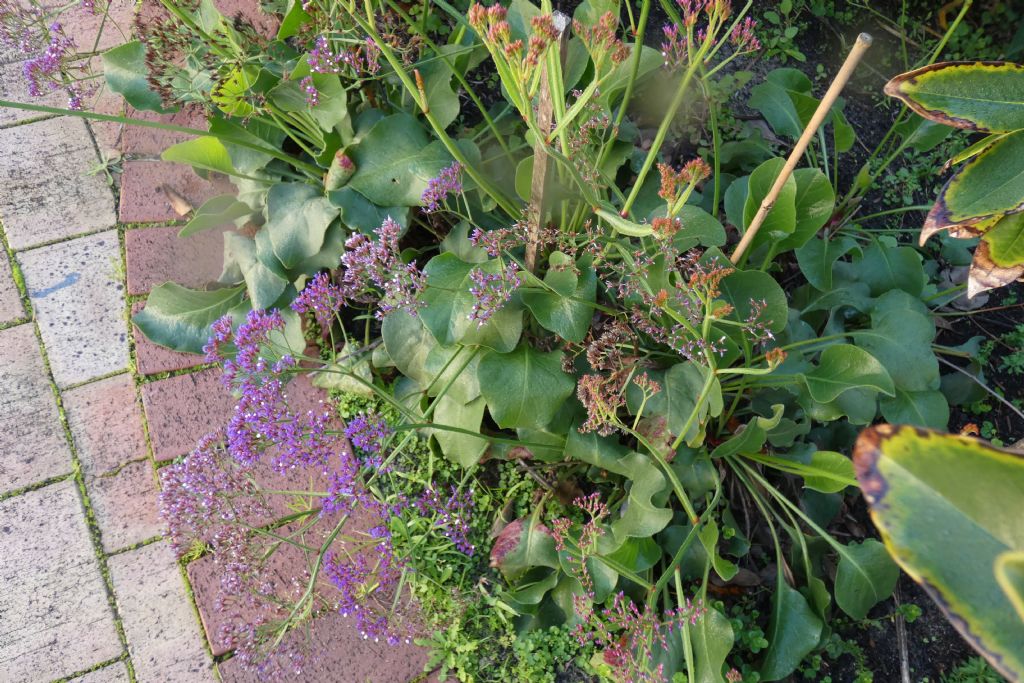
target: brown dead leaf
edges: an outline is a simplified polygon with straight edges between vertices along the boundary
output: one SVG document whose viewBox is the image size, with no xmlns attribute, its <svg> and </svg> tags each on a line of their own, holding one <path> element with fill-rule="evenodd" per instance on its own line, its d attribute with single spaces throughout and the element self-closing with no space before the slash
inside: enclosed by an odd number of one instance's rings
<svg viewBox="0 0 1024 683">
<path fill-rule="evenodd" d="M 194 207 L 190 204 L 186 198 L 168 185 L 161 185 L 161 190 L 165 193 L 172 208 L 178 215 L 183 217 L 190 213 Z"/>
<path fill-rule="evenodd" d="M 923 246 L 929 238 L 935 234 L 944 230 L 948 230 L 951 236 L 958 238 L 965 239 L 980 235 L 993 221 L 980 221 L 974 224 L 960 223 L 951 222 L 948 217 L 948 212 L 945 204 L 940 196 L 929 212 L 926 218 L 919 237 L 919 245 Z"/>
<path fill-rule="evenodd" d="M 1004 286 L 1024 276 L 1024 264 L 1010 267 L 1002 267 L 993 262 L 990 256 L 988 243 L 982 240 L 976 248 L 969 275 L 967 292 L 969 299 L 982 292 Z"/>
</svg>

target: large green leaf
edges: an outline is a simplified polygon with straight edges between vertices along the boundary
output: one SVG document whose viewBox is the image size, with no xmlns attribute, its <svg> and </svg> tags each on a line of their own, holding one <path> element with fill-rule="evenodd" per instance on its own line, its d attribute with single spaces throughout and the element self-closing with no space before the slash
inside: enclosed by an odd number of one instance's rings
<svg viewBox="0 0 1024 683">
<path fill-rule="evenodd" d="M 871 314 L 872 328 L 850 332 L 858 347 L 867 351 L 883 365 L 897 387 L 910 392 L 928 391 L 939 388 L 939 373 L 938 362 L 930 347 L 936 333 L 934 325 L 929 318 L 914 310 L 876 309 Z"/>
<path fill-rule="evenodd" d="M 208 291 L 192 290 L 168 281 L 154 288 L 147 299 L 146 307 L 133 317 L 133 321 L 150 341 L 173 350 L 200 354 L 209 337 L 211 324 L 242 302 L 245 294 L 245 286 Z"/>
<path fill-rule="evenodd" d="M 249 216 L 253 210 L 246 204 L 237 200 L 233 195 L 218 195 L 208 200 L 194 212 L 193 216 L 185 226 L 179 231 L 178 236 L 184 238 L 203 231 L 228 224 L 239 218 Z"/>
<path fill-rule="evenodd" d="M 775 681 L 780 680 L 791 674 L 805 657 L 817 646 L 823 626 L 822 622 L 802 595 L 784 580 L 781 565 L 778 570 L 775 590 L 772 600 L 772 608 L 767 638 L 770 643 L 760 667 L 761 681 Z"/>
<path fill-rule="evenodd" d="M 617 541 L 629 537 L 649 537 L 665 528 L 672 519 L 672 510 L 656 506 L 652 499 L 667 488 L 667 480 L 650 457 L 634 451 L 630 451 L 613 440 L 593 433 L 581 434 L 574 425 L 569 430 L 565 448 L 565 457 L 590 464 L 602 471 L 617 474 L 631 480 L 627 502 L 621 515 L 610 524 Z"/>
<path fill-rule="evenodd" d="M 442 428 L 433 428 L 431 432 L 440 446 L 443 454 L 449 459 L 465 468 L 469 468 L 477 464 L 489 445 L 489 440 L 477 435 L 480 429 L 485 408 L 485 400 L 479 396 L 466 404 L 447 394 L 440 398 L 433 414 L 433 425 L 453 427 L 463 431 L 446 430 Z"/>
<path fill-rule="evenodd" d="M 897 76 L 885 85 L 886 94 L 900 99 L 921 116 L 949 126 L 984 132 L 1006 132 L 1024 128 L 1024 66 L 1007 62 L 948 62 L 929 65 Z"/>
<path fill-rule="evenodd" d="M 688 443 L 699 438 L 703 431 L 702 426 L 709 414 L 714 417 L 722 413 L 723 403 L 720 383 L 717 378 L 712 380 L 711 390 L 698 408 L 697 401 L 707 376 L 707 369 L 690 361 L 674 364 L 665 374 L 650 373 L 661 385 L 661 391 L 652 395 L 644 406 L 643 417 L 664 417 L 671 434 L 680 435 L 686 427 L 685 439 Z M 642 402 L 642 391 L 632 383 L 626 388 L 627 408 L 636 416 Z M 695 411 L 697 415 L 690 421 Z"/>
<path fill-rule="evenodd" d="M 1018 211 L 1024 208 L 1024 129 L 1006 135 L 964 165 L 946 184 L 928 218 L 928 223 L 936 225 L 951 225 L 975 223 L 1004 214 Z"/>
<path fill-rule="evenodd" d="M 933 390 L 910 392 L 897 388 L 895 397 L 881 399 L 880 408 L 883 417 L 892 424 L 902 424 L 943 430 L 947 428 L 950 414 L 948 402 L 942 392 Z"/>
<path fill-rule="evenodd" d="M 762 224 L 752 246 L 771 241 L 781 240 L 793 234 L 797 224 L 797 214 L 796 205 L 797 185 L 795 177 L 791 175 L 785 182 L 777 198 Z M 747 195 L 744 203 L 743 217 L 742 231 L 746 231 L 785 164 L 785 159 L 775 158 L 762 163 L 749 177 Z"/>
<path fill-rule="evenodd" d="M 531 568 L 540 566 L 558 569 L 559 561 L 554 540 L 550 532 L 539 520 L 536 512 L 532 517 L 512 521 L 499 532 L 492 545 L 490 556 L 490 566 L 498 568 L 506 579 L 511 581 L 516 579 Z"/>
<path fill-rule="evenodd" d="M 539 429 L 549 423 L 563 403 L 573 392 L 575 385 L 573 377 L 562 371 L 561 352 L 542 352 L 525 343 L 509 353 L 487 353 L 480 361 L 477 371 L 481 390 L 493 419 L 502 428 L 516 428 Z"/>
<path fill-rule="evenodd" d="M 267 197 L 267 222 L 262 229 L 268 231 L 274 253 L 285 267 L 293 268 L 303 261 L 317 254 L 323 244 L 326 231 L 332 220 L 337 217 L 338 211 L 317 188 L 300 182 L 282 182 L 272 187 Z"/>
<path fill-rule="evenodd" d="M 991 228 L 984 233 L 983 238 L 989 247 L 988 253 L 990 258 L 996 265 L 1007 268 L 1017 266 L 1024 263 L 1024 212 L 1006 216 L 1001 219 Z"/>
<path fill-rule="evenodd" d="M 152 90 L 147 79 L 149 71 L 146 65 L 146 49 L 141 41 L 134 40 L 113 48 L 103 54 L 103 74 L 110 89 L 123 96 L 134 109 L 165 113 L 176 111 L 176 108 L 165 109 L 162 105 L 162 99 L 159 94 Z"/>
<path fill-rule="evenodd" d="M 713 607 L 708 607 L 695 626 L 690 629 L 693 645 L 695 670 L 693 679 L 694 683 L 725 683 L 722 673 L 722 668 L 734 642 L 734 634 L 730 621 L 723 614 Z"/>
<path fill-rule="evenodd" d="M 796 223 L 793 232 L 778 243 L 775 248 L 776 252 L 798 248 L 807 243 L 832 215 L 835 207 L 835 195 L 831 183 L 824 173 L 815 168 L 796 169 L 793 174 L 796 185 L 795 201 Z"/>
<path fill-rule="evenodd" d="M 456 346 L 448 347 L 433 344 L 433 339 L 428 345 L 430 351 L 426 355 L 423 367 L 423 372 L 425 376 L 423 380 L 429 396 L 436 396 L 442 391 L 463 403 L 467 403 L 480 396 L 480 388 L 477 371 L 481 354 L 473 347 Z"/>
<path fill-rule="evenodd" d="M 796 250 L 796 258 L 801 271 L 813 287 L 822 292 L 831 292 L 833 284 L 833 268 L 836 261 L 855 249 L 859 249 L 857 244 L 850 236 L 838 236 L 831 239 L 812 239 Z"/>
<path fill-rule="evenodd" d="M 350 154 L 357 169 L 349 182 L 349 187 L 381 206 L 417 206 L 429 180 L 437 175 L 441 169 L 451 163 L 451 159 L 442 142 L 436 140 L 432 142 L 420 123 L 411 114 L 399 113 L 380 119 Z"/>
<path fill-rule="evenodd" d="M 673 245 L 682 252 L 699 245 L 708 247 L 725 245 L 726 237 L 724 226 L 713 216 L 699 207 L 689 204 L 685 204 L 677 215 L 681 223 L 680 229 L 673 237 Z"/>
<path fill-rule="evenodd" d="M 522 331 L 522 307 L 516 295 L 482 325 L 470 318 L 475 301 L 470 291 L 472 285 L 471 272 L 478 268 L 490 274 L 497 274 L 503 269 L 497 259 L 480 264 L 466 263 L 449 252 L 434 256 L 424 268 L 427 286 L 420 299 L 426 304 L 419 312 L 423 323 L 439 343 L 446 346 L 458 343 L 466 345 L 481 345 L 504 353 L 514 350 Z"/>
<path fill-rule="evenodd" d="M 414 316 L 403 310 L 396 310 L 387 315 L 382 324 L 381 337 L 389 357 L 402 374 L 414 380 L 422 387 L 426 388 L 434 377 L 426 370 L 426 359 L 437 344 L 418 316 Z"/>
<path fill-rule="evenodd" d="M 202 136 L 178 143 L 166 149 L 161 155 L 164 160 L 188 164 L 197 169 L 222 173 L 226 175 L 236 175 L 235 169 L 227 149 L 217 137 L 211 136 Z"/>
<path fill-rule="evenodd" d="M 879 361 L 868 352 L 849 344 L 837 344 L 828 347 L 822 353 L 818 364 L 813 370 L 802 375 L 808 391 L 812 399 L 820 403 L 830 403 L 842 394 L 852 389 L 864 388 L 892 396 L 895 392 L 893 381 L 889 374 Z"/>
<path fill-rule="evenodd" d="M 765 323 L 772 332 L 779 333 L 786 327 L 788 316 L 788 305 L 785 293 L 777 282 L 768 274 L 760 271 L 753 270 L 749 271 L 736 271 L 723 278 L 720 285 L 722 299 L 733 306 L 734 310 L 731 316 L 734 320 L 745 321 L 753 310 L 753 303 L 762 301 L 766 304 L 759 321 Z"/>
<path fill-rule="evenodd" d="M 1009 680 L 1024 680 L 1024 622 L 1008 600 L 997 579 L 994 565 L 1002 553 L 1024 551 L 1024 456 L 999 450 L 973 439 L 910 428 L 882 425 L 862 431 L 854 452 L 858 480 L 870 506 L 871 517 L 896 561 L 930 594 L 964 638 Z"/>
<path fill-rule="evenodd" d="M 224 244 L 225 268 L 237 267 L 242 274 L 253 308 L 257 310 L 263 310 L 272 306 L 282 294 L 289 283 L 287 279 L 280 276 L 258 259 L 256 242 L 252 239 L 233 232 L 224 233 Z"/>
<path fill-rule="evenodd" d="M 859 620 L 865 619 L 870 609 L 876 604 L 891 596 L 899 577 L 899 570 L 881 543 L 873 539 L 868 539 L 858 544 L 852 543 L 843 547 L 839 552 L 840 559 L 835 580 L 835 595 L 837 605 L 850 616 Z"/>
<path fill-rule="evenodd" d="M 997 557 L 995 568 L 996 577 L 999 584 L 1022 620 L 1024 620 L 1024 551 L 1007 551 Z"/>
<path fill-rule="evenodd" d="M 856 263 L 856 277 L 868 285 L 872 296 L 878 296 L 894 289 L 901 289 L 912 295 L 916 296 L 920 294 L 926 282 L 921 255 L 913 247 L 897 246 L 894 242 L 878 240 L 868 245 L 863 251 L 861 257 Z"/>
<path fill-rule="evenodd" d="M 594 309 L 591 304 L 596 300 L 597 276 L 588 256 L 581 260 L 578 277 L 570 270 L 557 271 L 554 267 L 554 261 L 545 276 L 544 282 L 555 291 L 540 290 L 523 291 L 522 300 L 541 326 L 557 334 L 565 340 L 577 343 L 582 342 L 589 328 Z M 572 286 L 568 290 L 558 291 L 563 281 Z"/>
</svg>

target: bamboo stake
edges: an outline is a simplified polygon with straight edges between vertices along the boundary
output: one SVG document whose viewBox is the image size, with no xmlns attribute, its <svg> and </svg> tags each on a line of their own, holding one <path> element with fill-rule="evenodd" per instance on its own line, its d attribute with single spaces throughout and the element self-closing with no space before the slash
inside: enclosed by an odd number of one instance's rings
<svg viewBox="0 0 1024 683">
<path fill-rule="evenodd" d="M 821 125 L 867 49 L 871 46 L 873 40 L 870 34 L 861 33 L 829 88 L 825 94 L 804 131 L 791 152 L 782 170 L 741 239 L 730 259 L 733 264 L 737 263 L 750 245 L 773 206 L 783 186 L 794 170 L 805 152 L 807 147 Z"/>
<path fill-rule="evenodd" d="M 525 268 L 531 273 L 535 271 L 539 234 L 551 201 L 545 201 L 548 185 L 549 158 L 545 140 L 538 136 L 533 149 L 534 153 L 532 170 L 531 197 L 528 209 L 528 222 L 529 230 L 524 261 Z M 542 66 L 541 82 L 538 96 L 537 117 L 537 125 L 539 130 L 547 133 L 551 131 L 554 113 L 553 96 L 563 97 L 562 93 L 552 93 L 546 61 Z M 560 35 L 553 49 L 559 50 L 559 59 L 564 68 L 566 57 L 569 37 L 566 31 L 570 21 L 566 15 L 556 12 L 554 16 L 555 27 Z"/>
</svg>

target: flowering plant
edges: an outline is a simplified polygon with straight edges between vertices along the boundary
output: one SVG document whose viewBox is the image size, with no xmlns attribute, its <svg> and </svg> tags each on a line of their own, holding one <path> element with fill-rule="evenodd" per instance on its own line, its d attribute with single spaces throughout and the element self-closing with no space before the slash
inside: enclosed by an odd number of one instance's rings
<svg viewBox="0 0 1024 683">
<path fill-rule="evenodd" d="M 768 148 L 727 158 L 714 108 L 709 109 L 710 150 L 685 152 L 684 104 L 708 100 L 724 67 L 759 50 L 754 21 L 726 0 L 664 2 L 670 20 L 649 48 L 651 2 L 623 14 L 617 3 L 583 1 L 571 21 L 543 3 L 408 6 L 392 2 L 286 2 L 269 32 L 243 20 L 229 22 L 208 2 L 161 1 L 164 12 L 139 23 L 139 40 L 107 52 L 109 84 L 137 107 L 164 110 L 185 101 L 205 108 L 210 131 L 167 150 L 164 157 L 231 176 L 239 194 L 214 198 L 195 212 L 184 234 L 234 221 L 242 229 L 226 233 L 223 287 L 196 292 L 170 284 L 156 288 L 136 322 L 152 340 L 220 362 L 240 404 L 229 426 L 164 473 L 164 508 L 180 550 L 211 548 L 225 572 L 225 605 L 242 600 L 262 616 L 225 626 L 224 641 L 265 672 L 303 663 L 287 634 L 327 613 L 341 612 L 367 636 L 397 643 L 426 634 L 439 664 L 467 681 L 509 676 L 490 640 L 507 649 L 545 629 L 568 629 L 582 667 L 613 680 L 735 680 L 747 664 L 723 607 L 712 595 L 767 583 L 767 647 L 754 659 L 761 680 L 783 680 L 820 644 L 835 610 L 859 620 L 892 593 L 899 571 L 876 539 L 844 543 L 828 531 L 856 480 L 848 452 L 858 426 L 878 418 L 944 428 L 949 415 L 932 346 L 935 330 L 927 305 L 938 297 L 915 249 L 849 229 L 834 210 L 838 174 L 827 174 L 829 153 L 841 151 L 844 119 L 834 112 L 832 147 L 821 137 L 823 168 L 803 167 L 786 180 L 749 252 L 735 264 L 722 251 L 731 238 L 720 218 L 745 231 L 783 168 Z M 299 410 L 288 395 L 305 375 L 341 404 Z M 278 551 L 303 555 L 303 571 L 287 586 L 269 579 Z M 465 661 L 441 632 L 455 624 L 478 637 L 476 664 Z M 790 114 L 789 89 L 776 82 L 772 110 Z M 476 86 L 489 68 L 499 76 L 492 93 Z M 646 102 L 664 104 L 652 123 Z"/>
</svg>

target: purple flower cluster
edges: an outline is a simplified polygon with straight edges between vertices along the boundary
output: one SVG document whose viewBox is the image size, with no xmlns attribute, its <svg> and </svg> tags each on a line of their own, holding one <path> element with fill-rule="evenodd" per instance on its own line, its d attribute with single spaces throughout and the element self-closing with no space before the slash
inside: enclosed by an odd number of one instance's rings
<svg viewBox="0 0 1024 683">
<path fill-rule="evenodd" d="M 375 412 L 361 414 L 349 420 L 344 433 L 354 446 L 369 454 L 377 454 L 381 452 L 387 439 L 392 435 L 393 431 L 384 418 Z"/>
<path fill-rule="evenodd" d="M 314 276 L 292 303 L 291 308 L 299 314 L 312 313 L 321 331 L 325 334 L 330 330 L 334 318 L 344 305 L 345 299 L 340 288 L 334 285 L 329 274 L 324 271 Z"/>
<path fill-rule="evenodd" d="M 474 545 L 469 541 L 470 527 L 469 521 L 474 505 L 472 488 L 461 492 L 453 485 L 446 500 L 430 485 L 415 504 L 416 509 L 423 515 L 437 515 L 436 525 L 445 537 L 449 539 L 458 550 L 468 556 L 473 556 L 475 549 Z"/>
<path fill-rule="evenodd" d="M 510 262 L 503 270 L 497 273 L 487 273 L 478 267 L 469 273 L 472 284 L 469 290 L 474 299 L 473 305 L 468 317 L 472 321 L 476 321 L 478 326 L 482 326 L 499 310 L 507 303 L 513 294 L 521 284 L 516 263 Z"/>
<path fill-rule="evenodd" d="M 421 305 L 417 297 L 426 285 L 425 277 L 414 263 L 403 263 L 398 246 L 401 226 L 388 216 L 377 231 L 377 242 L 362 233 L 353 234 L 346 242 L 346 252 L 341 259 L 342 271 L 339 286 L 340 291 L 347 300 L 367 304 L 376 302 L 378 306 L 377 318 L 381 318 L 391 312 L 400 309 L 415 315 Z"/>
<path fill-rule="evenodd" d="M 327 36 L 321 35 L 315 39 L 313 49 L 307 54 L 307 62 L 312 72 L 324 74 L 340 74 L 345 67 L 350 68 L 356 75 L 361 74 L 374 75 L 379 71 L 380 67 L 379 61 L 380 49 L 368 36 L 361 45 L 336 52 L 332 51 L 332 46 Z"/>
<path fill-rule="evenodd" d="M 65 88 L 69 89 L 69 108 L 81 111 L 83 104 L 83 93 L 77 84 L 65 85 L 62 77 L 69 69 L 68 62 L 74 57 L 75 42 L 64 33 L 62 25 L 58 22 L 53 22 L 48 28 L 49 40 L 45 50 L 40 54 L 23 63 L 23 73 L 27 82 L 29 94 L 34 97 L 43 96 L 45 92 Z"/>
<path fill-rule="evenodd" d="M 462 166 L 457 161 L 449 166 L 442 169 L 436 177 L 429 179 L 427 187 L 421 197 L 421 202 L 424 206 L 427 213 L 432 213 L 441 209 L 444 202 L 449 194 L 457 195 L 463 192 L 461 177 Z"/>
<path fill-rule="evenodd" d="M 316 107 L 319 103 L 319 92 L 314 83 L 312 76 L 306 76 L 300 80 L 300 86 L 306 97 L 307 104 L 311 107 Z"/>
</svg>

